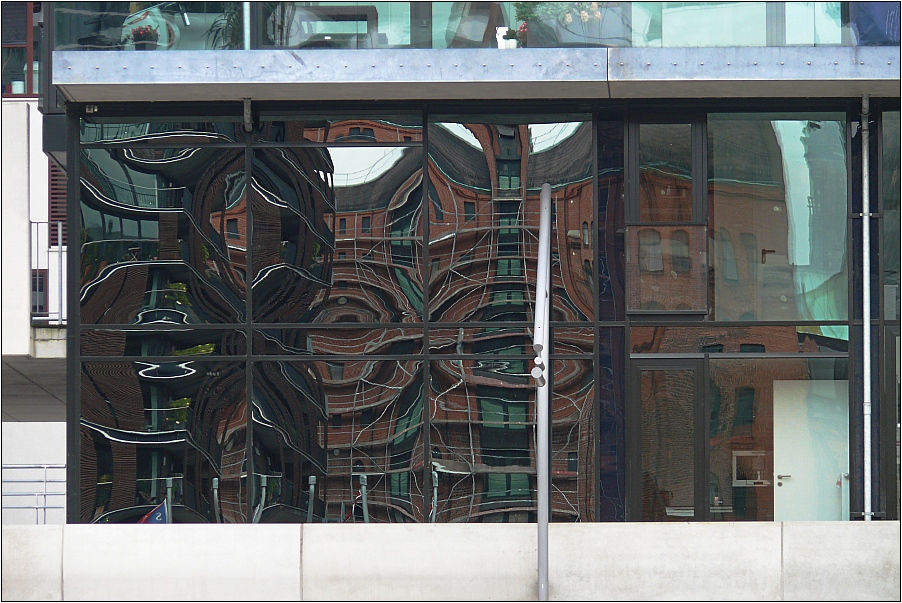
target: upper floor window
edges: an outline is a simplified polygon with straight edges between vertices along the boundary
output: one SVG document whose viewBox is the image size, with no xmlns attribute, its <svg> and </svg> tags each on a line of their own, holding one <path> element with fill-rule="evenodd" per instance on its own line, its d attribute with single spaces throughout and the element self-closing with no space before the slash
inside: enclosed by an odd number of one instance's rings
<svg viewBox="0 0 902 603">
<path fill-rule="evenodd" d="M 3 2 L 0 6 L 2 13 L 2 96 L 31 96 L 39 94 L 39 86 L 41 35 L 41 2 Z"/>
</svg>

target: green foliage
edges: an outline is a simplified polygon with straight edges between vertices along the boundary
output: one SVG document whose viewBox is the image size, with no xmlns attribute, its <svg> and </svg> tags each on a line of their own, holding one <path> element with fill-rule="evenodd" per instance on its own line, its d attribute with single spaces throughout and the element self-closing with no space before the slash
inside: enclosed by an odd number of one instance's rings
<svg viewBox="0 0 902 603">
<path fill-rule="evenodd" d="M 563 24 L 567 25 L 575 21 L 587 22 L 593 20 L 601 19 L 600 3 L 596 2 L 514 2 L 517 21 L 545 21 L 556 20 Z"/>
<path fill-rule="evenodd" d="M 185 283 L 173 282 L 168 285 L 169 292 L 165 295 L 165 299 L 169 300 L 182 305 L 191 306 L 187 293 L 187 287 Z"/>
<path fill-rule="evenodd" d="M 173 355 L 180 356 L 184 356 L 207 355 L 212 354 L 215 350 L 215 344 L 211 343 L 204 344 L 200 344 L 187 348 L 173 351 Z"/>
</svg>

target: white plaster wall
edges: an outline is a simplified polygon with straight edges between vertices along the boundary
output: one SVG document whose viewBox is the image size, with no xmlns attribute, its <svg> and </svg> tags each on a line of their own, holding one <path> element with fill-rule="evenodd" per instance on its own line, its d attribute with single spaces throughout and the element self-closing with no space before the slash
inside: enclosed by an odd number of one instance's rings
<svg viewBox="0 0 902 603">
<path fill-rule="evenodd" d="M 2 251 L 2 340 L 2 354 L 27 355 L 30 349 L 30 314 L 31 270 L 29 260 L 29 198 L 31 175 L 30 150 L 29 146 L 31 118 L 29 102 L 2 100 L 2 157 L 2 186 L 2 229 L 0 247 Z"/>
<path fill-rule="evenodd" d="M 2 600 L 536 600 L 535 524 L 343 525 L 327 525 L 4 526 Z M 607 524 L 555 524 L 550 529 L 550 595 L 552 600 L 900 600 L 900 522 L 870 522 Z"/>
<path fill-rule="evenodd" d="M 28 105 L 30 130 L 28 153 L 30 167 L 29 171 L 30 193 L 30 217 L 33 222 L 46 222 L 49 217 L 49 206 L 48 202 L 49 190 L 49 160 L 43 151 L 43 143 L 42 130 L 43 120 L 42 115 L 39 111 L 37 100 L 29 100 L 24 103 Z"/>
<path fill-rule="evenodd" d="M 2 426 L 2 464 L 66 464 L 66 422 L 11 422 L 3 421 Z"/>
</svg>

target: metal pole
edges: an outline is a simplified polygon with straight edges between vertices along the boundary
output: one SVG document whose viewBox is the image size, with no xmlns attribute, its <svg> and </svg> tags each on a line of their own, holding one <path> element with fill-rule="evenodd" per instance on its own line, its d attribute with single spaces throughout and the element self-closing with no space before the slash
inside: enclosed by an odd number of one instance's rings
<svg viewBox="0 0 902 603">
<path fill-rule="evenodd" d="M 361 502 L 363 513 L 364 519 L 364 523 L 369 523 L 368 505 L 367 492 L 367 476 L 363 474 L 359 476 L 360 484 L 361 498 Z"/>
<path fill-rule="evenodd" d="M 550 243 L 551 215 L 551 185 L 545 182 L 541 187 L 540 202 L 540 226 L 539 230 L 535 320 L 533 340 L 533 349 L 537 354 L 536 365 L 531 372 L 537 383 L 536 402 L 536 442 L 538 557 L 537 561 L 538 579 L 538 601 L 548 601 L 548 533 L 549 509 L 549 377 L 550 281 L 551 247 Z"/>
<path fill-rule="evenodd" d="M 59 324 L 62 324 L 63 318 L 63 303 L 64 299 L 63 276 L 63 224 L 61 221 L 57 223 L 57 233 L 58 269 L 58 299 L 59 309 L 58 314 Z M 48 309 L 48 319 L 49 317 L 49 307 Z M 49 283 L 47 285 L 49 288 Z"/>
<path fill-rule="evenodd" d="M 863 431 L 864 465 L 863 469 L 864 505 L 864 521 L 871 521 L 872 512 L 871 489 L 872 471 L 871 452 L 871 311 L 870 276 L 870 218 L 869 185 L 869 97 L 866 93 L 862 98 L 861 127 L 862 133 L 862 247 L 863 361 Z"/>
<path fill-rule="evenodd" d="M 433 495 L 432 499 L 431 524 L 436 522 L 437 509 L 438 487 L 438 475 L 437 471 L 433 470 L 432 473 Z"/>
<path fill-rule="evenodd" d="M 308 479 L 309 488 L 308 501 L 307 514 L 306 523 L 312 523 L 313 518 L 314 506 L 314 500 L 316 479 L 317 479 L 315 475 L 311 475 Z"/>
<path fill-rule="evenodd" d="M 219 478 L 217 477 L 212 479 L 213 504 L 214 510 L 214 514 L 216 522 L 219 523 L 221 522 L 219 506 Z"/>
</svg>

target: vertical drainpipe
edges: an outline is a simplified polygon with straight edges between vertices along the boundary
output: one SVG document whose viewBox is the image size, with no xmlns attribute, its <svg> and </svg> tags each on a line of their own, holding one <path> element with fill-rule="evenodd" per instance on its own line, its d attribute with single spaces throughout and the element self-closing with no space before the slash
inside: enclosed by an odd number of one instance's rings
<svg viewBox="0 0 902 603">
<path fill-rule="evenodd" d="M 872 512 L 871 487 L 872 476 L 871 431 L 871 306 L 870 283 L 870 227 L 869 172 L 869 96 L 865 93 L 862 97 L 861 123 L 862 141 L 862 271 L 863 337 L 863 450 L 864 458 L 863 475 L 864 501 L 864 521 L 871 521 Z"/>
</svg>

